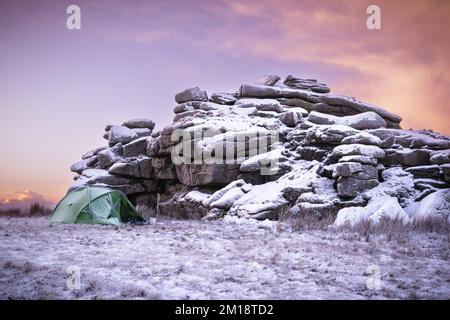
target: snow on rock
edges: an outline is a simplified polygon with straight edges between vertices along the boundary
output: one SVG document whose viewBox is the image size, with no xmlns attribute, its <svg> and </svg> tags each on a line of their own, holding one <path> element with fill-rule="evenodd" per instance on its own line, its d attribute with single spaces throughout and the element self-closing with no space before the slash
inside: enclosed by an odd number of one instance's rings
<svg viewBox="0 0 450 320">
<path fill-rule="evenodd" d="M 237 100 L 237 99 L 233 94 L 220 92 L 221 93 L 213 93 L 210 98 L 210 101 L 218 104 L 225 105 L 233 105 Z"/>
<path fill-rule="evenodd" d="M 206 91 L 202 91 L 199 87 L 193 87 L 195 88 L 190 88 L 178 93 L 175 95 L 175 99 L 177 103 L 181 103 L 191 101 L 208 101 L 208 97 Z"/>
<path fill-rule="evenodd" d="M 248 193 L 253 187 L 254 186 L 250 183 L 245 183 L 247 184 L 244 184 L 241 188 L 243 192 Z"/>
<path fill-rule="evenodd" d="M 241 163 L 240 167 L 240 171 L 245 172 L 260 172 L 265 175 L 276 174 L 280 168 L 279 169 L 280 163 L 287 162 L 287 159 L 282 153 L 284 149 L 279 146 L 271 151 L 254 156 L 248 159 Z"/>
<path fill-rule="evenodd" d="M 97 167 L 103 169 L 109 168 L 111 166 L 116 162 L 122 160 L 123 152 L 123 147 L 122 143 L 119 142 L 111 148 L 106 149 L 99 152 L 97 156 L 98 158 L 98 163 Z"/>
<path fill-rule="evenodd" d="M 336 178 L 340 176 L 343 177 L 349 177 L 354 173 L 362 171 L 362 167 L 360 163 L 356 162 L 344 162 L 335 165 L 334 168 L 332 175 L 333 178 Z"/>
<path fill-rule="evenodd" d="M 191 191 L 184 196 L 184 199 L 193 203 L 195 203 L 201 205 L 207 200 L 210 195 L 206 193 L 201 192 L 196 190 L 192 191 Z"/>
<path fill-rule="evenodd" d="M 262 143 L 267 141 L 267 137 L 270 133 L 267 129 L 258 127 L 242 128 L 231 127 L 227 125 L 226 129 L 222 130 L 224 127 L 217 129 L 212 128 L 205 132 L 203 128 L 205 126 L 194 126 L 187 131 L 193 132 L 193 135 L 195 139 L 195 132 L 202 132 L 204 137 L 196 142 L 193 138 L 195 145 L 195 152 L 206 154 L 208 155 L 213 153 L 213 151 L 224 147 L 228 150 L 234 149 L 236 155 L 241 154 L 247 149 L 251 148 L 255 148 L 263 144 Z M 249 139 L 248 144 L 244 141 L 247 137 Z M 258 151 L 252 149 L 252 152 Z M 225 131 L 224 134 L 220 132 Z"/>
<path fill-rule="evenodd" d="M 93 156 L 80 161 L 79 161 L 73 164 L 70 168 L 71 171 L 76 173 L 80 174 L 85 170 L 89 168 L 94 166 L 98 161 L 98 157 L 97 156 Z"/>
<path fill-rule="evenodd" d="M 350 144 L 348 145 L 341 145 L 334 148 L 331 155 L 332 156 L 340 157 L 352 155 L 361 155 L 369 157 L 378 159 L 384 157 L 385 153 L 383 150 L 376 146 L 359 144 Z"/>
<path fill-rule="evenodd" d="M 450 149 L 446 150 L 431 152 L 430 163 L 435 164 L 443 164 L 450 163 Z"/>
<path fill-rule="evenodd" d="M 386 122 L 377 114 L 373 112 L 366 112 L 355 115 L 339 117 L 314 111 L 309 114 L 307 119 L 313 123 L 322 124 L 339 124 L 346 125 L 353 128 L 362 130 L 367 129 L 373 129 L 382 128 L 386 127 Z"/>
<path fill-rule="evenodd" d="M 386 196 L 379 196 L 371 199 L 365 207 L 352 207 L 344 208 L 339 211 L 335 220 L 334 225 L 338 227 L 348 226 L 352 228 L 356 227 L 359 224 L 368 222 L 373 225 L 377 225 L 384 221 L 391 220 L 396 220 L 405 224 L 409 222 L 410 220 L 407 214 L 399 204 L 397 198 Z"/>
<path fill-rule="evenodd" d="M 278 180 L 259 185 L 254 185 L 251 191 L 247 193 L 234 203 L 229 212 L 229 214 L 244 217 L 252 217 L 258 219 L 265 219 L 267 218 L 276 219 L 278 214 L 278 210 L 289 202 L 283 195 L 284 189 L 290 186 L 301 186 L 308 187 L 311 181 L 319 177 L 317 173 L 318 165 L 309 168 L 309 165 L 303 162 L 299 162 L 293 170 L 279 178 Z"/>
<path fill-rule="evenodd" d="M 110 167 L 108 171 L 111 174 L 123 175 L 133 177 L 147 179 L 151 179 L 155 177 L 153 168 L 151 164 L 151 159 L 147 157 L 142 157 L 131 161 L 125 162 L 117 162 Z"/>
<path fill-rule="evenodd" d="M 226 209 L 226 210 L 230 209 L 234 202 L 235 202 L 239 199 L 245 194 L 241 187 L 234 187 L 223 194 L 221 198 L 211 203 L 210 208 L 215 208 Z"/>
<path fill-rule="evenodd" d="M 416 221 L 420 221 L 439 220 L 437 221 L 447 220 L 450 224 L 450 189 L 445 189 L 432 193 L 421 200 L 419 205 L 412 218 Z"/>
<path fill-rule="evenodd" d="M 418 179 L 414 179 L 414 183 L 417 189 L 421 190 L 423 185 L 425 185 L 437 188 L 444 188 L 448 187 L 448 185 L 445 181 L 437 180 L 439 179 L 425 178 L 416 178 Z"/>
<path fill-rule="evenodd" d="M 87 169 L 82 172 L 82 176 L 87 178 L 91 178 L 98 175 L 107 174 L 108 172 L 107 170 L 101 169 Z"/>
<path fill-rule="evenodd" d="M 358 162 L 362 164 L 368 164 L 376 166 L 378 162 L 377 159 L 371 157 L 359 155 L 350 155 L 348 156 L 344 156 L 339 159 L 339 162 Z"/>
<path fill-rule="evenodd" d="M 223 222 L 231 224 L 239 225 L 243 225 L 258 229 L 268 229 L 274 231 L 276 231 L 276 222 L 268 219 L 262 220 L 250 219 L 240 218 L 236 216 L 232 216 L 228 215 L 224 217 Z"/>
<path fill-rule="evenodd" d="M 425 131 L 419 132 L 410 131 L 406 130 L 402 130 L 400 135 L 396 135 L 394 142 L 406 148 L 417 148 L 426 147 L 430 149 L 450 149 L 450 138 L 434 133 Z"/>
<path fill-rule="evenodd" d="M 148 143 L 148 137 L 143 137 L 135 140 L 123 146 L 123 155 L 126 157 L 137 157 L 140 155 L 146 154 L 147 147 Z"/>
<path fill-rule="evenodd" d="M 229 184 L 221 189 L 218 190 L 214 193 L 208 198 L 204 200 L 204 205 L 208 207 L 214 202 L 218 201 L 225 194 L 229 191 L 237 187 L 241 187 L 245 185 L 245 181 L 243 179 L 239 179 L 239 180 L 234 181 Z"/>
<path fill-rule="evenodd" d="M 306 100 L 306 101 L 315 103 L 320 101 L 319 96 L 323 96 L 319 93 L 316 93 L 308 90 L 298 89 L 293 89 L 289 88 L 259 85 L 245 84 L 240 87 L 239 94 L 241 98 L 250 98 L 267 99 L 265 98 L 274 99 L 281 98 Z"/>
<path fill-rule="evenodd" d="M 109 136 L 108 140 L 113 144 L 120 143 L 126 144 L 141 137 L 148 136 L 151 134 L 151 130 L 147 128 L 141 128 L 131 129 L 125 126 L 112 126 L 109 132 Z"/>
<path fill-rule="evenodd" d="M 320 142 L 337 145 L 337 144 L 341 144 L 343 139 L 347 137 L 352 136 L 358 133 L 359 131 L 346 125 L 338 124 L 334 125 L 325 125 L 317 127 L 308 128 L 305 139 L 310 143 Z"/>
<path fill-rule="evenodd" d="M 84 160 L 92 157 L 96 155 L 98 155 L 98 153 L 108 148 L 107 146 L 103 146 L 99 147 L 89 151 L 82 155 L 81 159 Z"/>
<path fill-rule="evenodd" d="M 229 214 L 247 218 L 251 217 L 259 220 L 268 218 L 277 219 L 277 209 L 289 202 L 282 196 L 282 186 L 275 181 L 273 181 L 260 185 L 254 186 L 252 190 L 243 196 L 233 204 L 229 212 Z"/>
<path fill-rule="evenodd" d="M 273 99 L 240 99 L 236 101 L 235 106 L 237 106 L 243 108 L 255 108 L 260 111 L 273 111 L 277 113 L 278 113 L 282 112 L 282 108 L 283 109 L 281 105 L 277 100 Z"/>
<path fill-rule="evenodd" d="M 307 117 L 309 113 L 307 110 L 301 107 L 297 107 L 287 106 L 283 105 L 284 109 L 282 110 L 285 112 L 293 112 L 300 113 L 302 117 Z"/>
<path fill-rule="evenodd" d="M 417 191 L 414 188 L 414 179 L 413 175 L 407 172 L 400 167 L 394 167 L 383 170 L 382 175 L 382 182 L 377 186 L 372 189 L 366 191 L 365 196 L 372 198 L 376 197 L 380 195 L 385 195 L 395 197 L 399 200 L 402 205 L 411 200 Z"/>
<path fill-rule="evenodd" d="M 303 118 L 301 113 L 299 112 L 293 111 L 291 110 L 285 113 L 280 116 L 280 121 L 284 124 L 289 127 L 294 127 L 301 122 Z"/>
<path fill-rule="evenodd" d="M 352 136 L 345 137 L 342 141 L 342 144 L 359 144 L 372 145 L 380 147 L 382 143 L 382 140 L 378 137 L 366 132 L 362 132 L 356 134 Z"/>
<path fill-rule="evenodd" d="M 364 103 L 352 97 L 345 96 L 341 95 L 328 94 L 320 96 L 320 100 L 330 105 L 339 107 L 340 106 L 347 107 L 359 113 L 368 112 L 375 112 L 389 123 L 389 127 L 399 128 L 399 124 L 402 119 L 401 117 L 373 104 Z"/>
</svg>

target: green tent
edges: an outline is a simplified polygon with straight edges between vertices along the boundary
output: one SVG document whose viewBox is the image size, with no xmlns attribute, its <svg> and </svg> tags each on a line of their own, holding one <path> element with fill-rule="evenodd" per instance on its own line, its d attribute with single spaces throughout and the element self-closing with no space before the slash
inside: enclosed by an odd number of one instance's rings
<svg viewBox="0 0 450 320">
<path fill-rule="evenodd" d="M 106 224 L 119 225 L 123 222 L 141 222 L 146 221 L 140 215 L 122 192 L 104 187 L 94 186 L 77 188 L 70 192 L 59 202 L 55 208 L 52 216 L 49 222 L 73 223 Z"/>
</svg>

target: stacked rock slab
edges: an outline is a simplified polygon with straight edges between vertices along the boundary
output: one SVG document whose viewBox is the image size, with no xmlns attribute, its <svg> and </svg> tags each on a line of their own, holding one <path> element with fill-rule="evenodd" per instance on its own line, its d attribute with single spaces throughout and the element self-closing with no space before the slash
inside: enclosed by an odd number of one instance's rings
<svg viewBox="0 0 450 320">
<path fill-rule="evenodd" d="M 354 98 L 330 93 L 328 86 L 315 80 L 289 76 L 283 79 L 275 75 L 267 75 L 252 84 L 244 84 L 235 92 L 217 92 L 210 95 L 198 87 L 189 88 L 175 95 L 174 121 L 155 133 L 155 123 L 148 119 L 133 119 L 118 125 L 107 125 L 104 136 L 108 145 L 86 152 L 80 161 L 72 165 L 71 170 L 77 174 L 72 188 L 85 185 L 103 185 L 125 192 L 135 204 L 143 204 L 156 208 L 157 193 L 160 197 L 159 209 L 160 213 L 179 217 L 215 219 L 228 215 L 259 219 L 276 219 L 283 215 L 338 215 L 340 223 L 355 215 L 366 215 L 369 210 L 351 209 L 361 207 L 376 208 L 377 216 L 370 219 L 377 221 L 390 210 L 377 204 L 385 200 L 398 215 L 413 218 L 422 201 L 429 203 L 431 195 L 450 188 L 450 138 L 431 131 L 400 130 L 401 117 L 377 106 L 359 101 Z M 444 207 L 436 205 L 438 217 Z"/>
<path fill-rule="evenodd" d="M 333 166 L 332 178 L 336 179 L 337 183 L 337 189 L 339 196 L 353 198 L 363 191 L 378 186 L 378 170 L 376 166 L 378 159 L 384 156 L 384 151 L 377 146 L 353 143 L 355 144 L 343 144 L 335 147 L 329 156 L 329 159 L 338 159 L 338 163 Z M 359 135 L 343 138 L 342 143 L 354 141 Z"/>
</svg>

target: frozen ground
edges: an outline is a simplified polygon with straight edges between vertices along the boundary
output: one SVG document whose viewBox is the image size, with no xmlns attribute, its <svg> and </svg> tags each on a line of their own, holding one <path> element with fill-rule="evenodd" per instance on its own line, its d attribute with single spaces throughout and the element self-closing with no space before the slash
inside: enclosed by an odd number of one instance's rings
<svg viewBox="0 0 450 320">
<path fill-rule="evenodd" d="M 71 298 L 90 299 L 261 299 L 450 299 L 450 244 L 448 235 L 409 233 L 397 236 L 367 235 L 338 231 L 315 231 L 295 232 L 268 225 L 238 224 L 227 222 L 165 221 L 143 226 L 127 226 L 119 228 L 95 225 L 49 225 L 45 218 L 0 218 L 0 299 L 67 299 Z M 69 289 L 66 284 L 69 266 L 79 266 L 81 275 L 81 289 Z"/>
</svg>

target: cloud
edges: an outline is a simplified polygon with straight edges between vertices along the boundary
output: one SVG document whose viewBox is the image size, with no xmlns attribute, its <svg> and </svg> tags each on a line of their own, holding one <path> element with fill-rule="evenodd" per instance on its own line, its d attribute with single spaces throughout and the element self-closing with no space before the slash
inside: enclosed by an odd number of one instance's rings
<svg viewBox="0 0 450 320">
<path fill-rule="evenodd" d="M 206 34 L 207 41 L 204 45 L 223 44 L 218 48 L 231 51 L 233 55 L 251 55 L 280 60 L 289 63 L 315 63 L 331 66 L 334 70 L 332 88 L 368 101 L 376 103 L 403 116 L 405 127 L 423 128 L 430 127 L 446 133 L 450 133 L 449 120 L 450 77 L 447 72 L 450 68 L 450 42 L 445 39 L 445 30 L 450 29 L 450 23 L 446 16 L 450 9 L 450 2 L 432 1 L 414 3 L 403 1 L 378 1 L 382 11 L 382 31 L 369 31 L 366 27 L 366 9 L 368 4 L 363 1 L 348 1 L 337 4 L 323 1 L 288 1 L 276 2 L 259 0 L 223 2 L 224 8 L 215 12 L 221 13 L 226 21 L 220 34 Z M 350 69 L 356 76 L 347 76 Z M 250 14 L 251 8 L 255 8 L 254 14 Z"/>
<path fill-rule="evenodd" d="M 29 208 L 32 204 L 39 203 L 51 208 L 55 205 L 53 202 L 46 199 L 41 195 L 32 191 L 26 190 L 24 191 L 14 191 L 8 195 L 0 196 L 0 210 L 7 210 L 16 209 L 23 210 Z"/>
<path fill-rule="evenodd" d="M 353 0 L 334 2 L 322 0 L 286 0 L 277 2 L 266 0 L 231 0 L 227 1 L 197 1 L 193 4 L 174 11 L 175 2 L 168 2 L 163 5 L 143 6 L 140 10 L 147 15 L 152 14 L 151 25 L 146 22 L 134 24 L 138 31 L 127 34 L 128 39 L 144 45 L 167 40 L 211 52 L 218 51 L 228 54 L 232 58 L 254 57 L 267 60 L 268 68 L 271 61 L 285 63 L 297 67 L 307 64 L 320 65 L 326 78 L 318 80 L 329 82 L 334 92 L 353 95 L 360 99 L 374 103 L 401 115 L 404 119 L 402 125 L 407 128 L 412 127 L 418 129 L 430 127 L 445 133 L 450 133 L 449 120 L 450 108 L 447 103 L 450 99 L 450 77 L 447 72 L 450 68 L 450 45 L 445 30 L 450 30 L 450 21 L 446 18 L 450 8 L 450 2 L 441 0 L 414 2 L 399 0 L 381 0 L 376 3 L 381 7 L 382 30 L 371 31 L 366 28 L 367 8 L 369 1 Z"/>
<path fill-rule="evenodd" d="M 391 0 L 379 0 L 375 3 L 381 7 L 382 30 L 371 31 L 366 28 L 367 8 L 373 2 L 368 0 L 331 1 L 327 0 L 203 0 L 181 1 L 172 0 L 148 1 L 117 1 L 110 3 L 94 0 L 81 2 L 89 35 L 101 36 L 149 47 L 158 58 L 169 67 L 175 65 L 167 56 L 176 59 L 177 68 L 200 69 L 198 60 L 216 55 L 224 56 L 223 63 L 229 63 L 231 70 L 238 60 L 256 60 L 265 61 L 251 66 L 263 75 L 270 70 L 274 71 L 282 64 L 291 68 L 299 76 L 316 77 L 330 85 L 334 92 L 352 95 L 362 100 L 374 103 L 401 115 L 404 119 L 402 125 L 407 128 L 431 128 L 449 134 L 450 94 L 449 56 L 450 44 L 448 40 L 450 1 L 435 0 L 425 1 Z M 14 2 L 14 6 L 21 7 L 24 12 L 25 5 Z M 48 6 L 53 6 L 52 1 L 48 1 Z M 248 76 L 242 70 L 242 77 Z"/>
<path fill-rule="evenodd" d="M 174 30 L 135 30 L 137 31 L 121 32 L 114 33 L 113 37 L 116 39 L 134 42 L 139 44 L 150 45 L 161 41 L 165 41 L 169 40 L 172 41 L 176 40 L 180 38 L 180 34 Z"/>
</svg>

